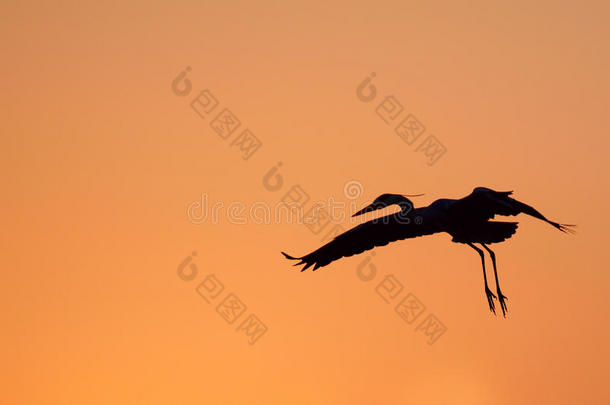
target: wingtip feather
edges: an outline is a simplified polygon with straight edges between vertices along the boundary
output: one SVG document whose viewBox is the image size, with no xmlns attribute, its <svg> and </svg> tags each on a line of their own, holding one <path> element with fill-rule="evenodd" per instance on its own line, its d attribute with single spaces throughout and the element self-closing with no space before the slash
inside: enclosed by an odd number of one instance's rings
<svg viewBox="0 0 610 405">
<path fill-rule="evenodd" d="M 282 251 L 281 252 L 285 257 L 286 258 L 290 260 L 298 260 L 298 258 L 293 257 Z"/>
<path fill-rule="evenodd" d="M 565 233 L 574 234 L 576 233 L 576 230 L 573 228 L 576 228 L 576 225 L 572 224 L 558 224 L 556 225 L 555 225 L 559 230 Z"/>
</svg>

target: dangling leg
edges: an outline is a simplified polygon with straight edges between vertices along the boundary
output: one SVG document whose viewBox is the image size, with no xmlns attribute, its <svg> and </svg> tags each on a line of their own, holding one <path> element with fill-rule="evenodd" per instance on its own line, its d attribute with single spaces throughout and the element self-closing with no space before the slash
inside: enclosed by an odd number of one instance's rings
<svg viewBox="0 0 610 405">
<path fill-rule="evenodd" d="M 486 275 L 484 256 L 484 252 L 480 249 L 471 243 L 466 243 L 471 247 L 478 252 L 481 258 L 482 262 L 483 271 L 484 279 L 485 291 L 489 306 L 491 311 L 496 315 L 495 309 L 495 305 L 494 300 L 496 297 L 491 291 L 488 286 Z"/>
<path fill-rule="evenodd" d="M 496 284 L 496 289 L 498 296 L 498 300 L 499 300 L 504 317 L 506 317 L 507 307 L 505 301 L 507 297 L 503 295 L 500 289 L 497 272 L 495 256 L 494 252 L 484 244 L 482 243 L 480 244 L 489 252 L 492 262 L 493 265 Z"/>
</svg>

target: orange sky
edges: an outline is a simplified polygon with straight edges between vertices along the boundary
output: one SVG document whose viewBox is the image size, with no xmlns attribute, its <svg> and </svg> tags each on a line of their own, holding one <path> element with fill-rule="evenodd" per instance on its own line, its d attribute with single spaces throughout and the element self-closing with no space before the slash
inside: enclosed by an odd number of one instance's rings
<svg viewBox="0 0 610 405">
<path fill-rule="evenodd" d="M 608 251 L 608 70 L 608 6 L 600 2 L 471 3 L 441 2 L 309 2 L 299 5 L 276 2 L 189 2 L 170 5 L 147 2 L 75 2 L 45 3 L 4 1 L 0 24 L 2 91 L 2 216 L 1 335 L 0 402 L 10 404 L 413 404 L 609 404 Z M 418 207 L 441 197 L 460 198 L 479 185 L 509 191 L 556 221 L 578 224 L 578 234 L 570 237 L 535 219 L 521 218 L 518 233 L 507 243 L 495 245 L 502 287 L 508 298 L 509 318 L 490 314 L 483 293 L 479 257 L 469 247 L 451 243 L 447 234 L 400 242 L 336 262 L 320 271 L 300 273 L 279 255 L 280 249 L 299 256 L 320 246 L 322 237 L 301 224 L 232 224 L 223 210 L 217 223 L 189 221 L 186 208 L 206 194 L 211 202 L 275 205 L 293 185 L 300 185 L 314 202 L 331 198 L 345 202 L 344 185 L 357 180 L 363 193 L 351 202 L 358 207 L 384 192 L 427 193 L 413 200 Z M 379 103 L 390 94 L 405 108 L 397 120 L 413 113 L 427 131 L 409 146 L 375 113 Z M 225 141 L 210 126 L 210 121 L 226 107 L 242 122 L 240 128 Z M 425 305 L 425 312 L 409 325 L 393 309 L 410 292 Z M 231 325 L 215 309 L 232 292 L 247 308 Z M 218 99 L 218 107 L 202 119 L 189 103 L 205 88 Z M 448 151 L 431 166 L 417 145 L 432 134 Z M 234 140 L 247 127 L 263 144 L 247 161 Z M 212 273 L 226 288 L 208 304 L 197 292 L 197 288 Z M 268 329 L 252 346 L 240 326 L 253 313 Z M 432 345 L 417 325 L 431 314 L 447 329 Z M 390 274 L 404 287 L 391 303 L 384 302 L 375 289 Z M 377 96 L 367 104 L 356 96 L 356 87 L 373 71 Z M 175 95 L 170 84 L 188 66 L 192 90 L 187 96 Z M 176 269 L 194 250 L 197 273 L 192 281 L 179 279 Z M 279 161 L 283 185 L 275 192 L 264 187 L 263 178 Z M 367 257 L 378 273 L 371 281 L 362 281 L 355 272 Z"/>
</svg>

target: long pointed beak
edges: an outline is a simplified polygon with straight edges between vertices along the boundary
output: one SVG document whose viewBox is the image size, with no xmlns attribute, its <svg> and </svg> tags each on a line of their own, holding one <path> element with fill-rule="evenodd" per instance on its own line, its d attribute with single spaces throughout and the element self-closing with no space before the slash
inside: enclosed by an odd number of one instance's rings
<svg viewBox="0 0 610 405">
<path fill-rule="evenodd" d="M 352 217 L 358 216 L 368 212 L 370 212 L 378 209 L 382 207 L 374 206 L 376 205 L 372 204 L 368 205 L 368 206 L 353 214 Z"/>
</svg>

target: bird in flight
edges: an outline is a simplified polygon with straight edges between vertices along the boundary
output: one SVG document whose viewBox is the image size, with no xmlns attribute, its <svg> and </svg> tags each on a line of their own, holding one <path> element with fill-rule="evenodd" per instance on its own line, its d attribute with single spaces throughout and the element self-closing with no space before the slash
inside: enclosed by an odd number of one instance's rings
<svg viewBox="0 0 610 405">
<path fill-rule="evenodd" d="M 470 195 L 460 199 L 438 199 L 428 206 L 415 208 L 407 196 L 398 194 L 382 194 L 369 205 L 356 213 L 352 217 L 393 205 L 397 205 L 401 208 L 398 212 L 363 223 L 340 235 L 318 249 L 302 257 L 294 257 L 281 252 L 289 260 L 301 260 L 294 266 L 303 265 L 301 272 L 312 266 L 314 271 L 344 257 L 348 257 L 395 241 L 443 232 L 452 236 L 452 242 L 466 244 L 475 250 L 480 256 L 483 269 L 484 289 L 490 310 L 495 314 L 495 298 L 499 301 L 504 318 L 507 311 L 506 296 L 501 293 L 496 266 L 496 256 L 488 245 L 505 241 L 515 233 L 518 226 L 517 222 L 491 221 L 496 215 L 513 216 L 523 213 L 546 222 L 564 233 L 574 233 L 573 225 L 562 224 L 551 221 L 531 206 L 510 197 L 512 191 L 502 192 L 482 187 L 476 187 Z M 484 251 L 474 244 L 479 243 L 489 254 L 493 265 L 497 297 L 489 288 L 487 281 Z"/>
</svg>

